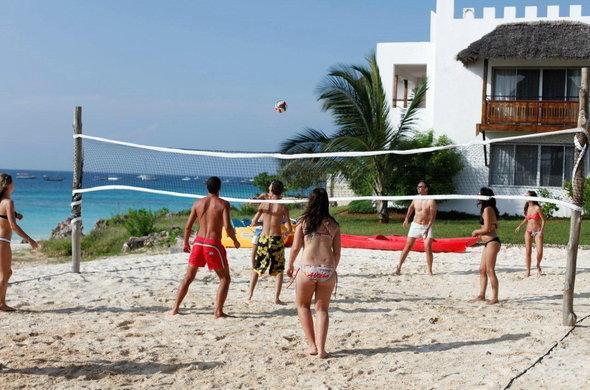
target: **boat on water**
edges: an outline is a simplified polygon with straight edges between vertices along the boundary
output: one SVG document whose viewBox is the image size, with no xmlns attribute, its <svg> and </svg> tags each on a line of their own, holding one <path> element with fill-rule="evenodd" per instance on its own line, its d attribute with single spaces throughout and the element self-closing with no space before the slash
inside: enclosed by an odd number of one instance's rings
<svg viewBox="0 0 590 390">
<path fill-rule="evenodd" d="M 46 181 L 56 182 L 60 182 L 64 180 L 64 178 L 59 176 L 53 176 L 43 175 L 43 180 Z"/>
<path fill-rule="evenodd" d="M 121 179 L 119 177 L 111 176 L 110 176 L 105 180 L 110 181 L 117 181 Z"/>
<path fill-rule="evenodd" d="M 192 179 L 189 177 L 185 177 L 181 178 L 181 181 L 189 181 Z"/>
<path fill-rule="evenodd" d="M 140 179 L 143 181 L 156 181 L 157 179 L 157 177 L 153 175 L 147 175 L 143 174 L 136 177 Z"/>
<path fill-rule="evenodd" d="M 36 179 L 36 176 L 32 175 L 28 173 L 20 173 L 20 172 L 16 174 L 16 179 Z"/>
</svg>

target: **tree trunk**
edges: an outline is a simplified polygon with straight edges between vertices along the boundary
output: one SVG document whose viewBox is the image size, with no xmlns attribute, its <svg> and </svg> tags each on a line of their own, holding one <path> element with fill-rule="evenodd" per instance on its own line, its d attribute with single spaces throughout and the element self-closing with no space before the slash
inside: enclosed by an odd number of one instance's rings
<svg viewBox="0 0 590 390">
<path fill-rule="evenodd" d="M 572 210 L 566 267 L 562 312 L 564 326 L 575 326 L 577 318 L 573 308 L 574 291 L 577 263 L 577 259 L 581 225 L 581 211 L 576 210 Z M 579 93 L 579 102 L 580 106 L 579 110 L 578 127 L 584 128 L 588 129 L 588 108 L 589 68 L 582 68 L 581 75 L 581 85 Z M 572 181 L 573 203 L 578 206 L 582 206 L 583 202 L 584 178 L 584 163 L 583 159 L 572 176 Z M 577 142 L 574 153 L 574 161 L 576 162 L 583 158 L 584 148 L 588 142 L 586 135 L 582 133 L 577 133 L 575 137 Z"/>
<path fill-rule="evenodd" d="M 377 209 L 380 223 L 388 224 L 390 220 L 388 211 L 387 206 L 389 201 L 377 201 Z M 383 178 L 379 176 L 375 179 L 373 190 L 377 196 L 385 196 L 384 191 L 383 184 Z M 378 172 L 382 172 L 381 168 L 376 161 L 375 166 Z"/>
<path fill-rule="evenodd" d="M 388 201 L 379 201 L 378 206 L 379 221 L 384 224 L 388 224 L 390 220 L 387 205 L 388 205 Z"/>
</svg>

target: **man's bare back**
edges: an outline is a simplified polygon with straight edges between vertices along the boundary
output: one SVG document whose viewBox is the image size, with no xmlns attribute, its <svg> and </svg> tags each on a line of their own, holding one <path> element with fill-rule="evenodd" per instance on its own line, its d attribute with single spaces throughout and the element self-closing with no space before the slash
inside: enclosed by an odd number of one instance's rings
<svg viewBox="0 0 590 390">
<path fill-rule="evenodd" d="M 259 208 L 260 217 L 263 223 L 263 227 L 262 234 L 268 236 L 278 236 L 282 235 L 282 225 L 288 221 L 289 221 L 289 216 L 288 209 L 285 205 L 279 204 L 272 204 L 269 203 L 265 204 L 261 204 Z"/>
<path fill-rule="evenodd" d="M 216 196 L 209 196 L 196 202 L 193 207 L 194 207 L 199 224 L 197 236 L 218 240 L 222 239 L 222 230 L 224 226 L 232 226 L 228 223 L 229 217 L 229 203 Z"/>
<path fill-rule="evenodd" d="M 231 223 L 230 212 L 230 207 L 228 202 L 218 197 L 218 195 L 211 194 L 204 198 L 194 203 L 192 208 L 184 230 L 184 252 L 190 253 L 190 245 L 189 241 L 194 223 L 198 220 L 199 226 L 197 237 L 201 237 L 213 240 L 220 241 L 222 237 L 222 231 L 224 227 L 228 235 L 234 241 L 234 245 L 238 245 L 235 236 L 235 231 Z"/>
</svg>

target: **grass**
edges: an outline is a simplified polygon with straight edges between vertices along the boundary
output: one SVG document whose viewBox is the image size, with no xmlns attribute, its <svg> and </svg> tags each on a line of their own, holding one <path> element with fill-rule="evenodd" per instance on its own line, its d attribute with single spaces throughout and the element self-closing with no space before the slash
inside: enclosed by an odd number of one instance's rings
<svg viewBox="0 0 590 390">
<path fill-rule="evenodd" d="M 123 244 L 128 240 L 130 235 L 125 227 L 126 215 L 118 215 L 109 219 L 99 228 L 93 230 L 82 239 L 82 246 L 83 258 L 88 260 L 103 256 L 121 255 Z M 342 233 L 348 234 L 372 236 L 377 235 L 404 235 L 408 232 L 402 227 L 403 215 L 399 211 L 391 213 L 391 221 L 388 225 L 379 223 L 376 214 L 354 213 L 349 213 L 347 207 L 337 207 L 330 210 L 340 224 Z M 441 213 L 434 226 L 436 237 L 442 238 L 470 236 L 472 231 L 479 228 L 478 217 L 452 214 L 446 215 Z M 177 237 L 181 237 L 189 211 L 175 213 L 159 212 L 154 228 L 155 232 L 168 231 L 170 237 L 163 245 L 173 245 Z M 546 223 L 545 243 L 552 245 L 567 245 L 569 234 L 570 223 L 569 219 L 551 219 Z M 517 233 L 513 230 L 520 222 L 521 218 L 501 218 L 498 233 L 503 243 L 512 244 L 524 244 L 523 230 Z M 66 259 L 71 256 L 71 244 L 69 238 L 43 241 L 42 252 L 50 258 Z M 590 246 L 590 220 L 585 219 L 582 226 L 581 245 Z M 249 210 L 232 209 L 232 217 L 240 219 L 253 217 Z M 302 213 L 302 207 L 290 209 L 291 218 L 295 218 Z"/>
<path fill-rule="evenodd" d="M 365 214 L 350 214 L 346 212 L 333 213 L 341 226 L 341 231 L 346 234 L 363 235 L 404 235 L 408 232 L 402 227 L 403 216 L 394 213 L 389 224 L 380 224 L 375 215 Z M 470 237 L 472 231 L 479 228 L 478 217 L 473 216 L 473 218 L 457 220 L 438 219 L 434 226 L 435 236 L 440 238 L 461 237 Z M 552 245 L 567 245 L 569 239 L 570 219 L 549 219 L 545 228 L 545 243 Z M 500 219 L 498 234 L 503 242 L 509 244 L 524 244 L 524 232 L 522 228 L 517 234 L 514 230 L 523 219 Z M 590 245 L 590 220 L 586 219 L 582 222 L 581 245 Z"/>
</svg>

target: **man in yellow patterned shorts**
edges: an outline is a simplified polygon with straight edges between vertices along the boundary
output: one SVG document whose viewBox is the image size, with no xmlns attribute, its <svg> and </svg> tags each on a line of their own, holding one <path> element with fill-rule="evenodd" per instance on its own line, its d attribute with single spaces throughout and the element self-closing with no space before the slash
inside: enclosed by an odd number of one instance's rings
<svg viewBox="0 0 590 390">
<path fill-rule="evenodd" d="M 284 244 L 284 237 L 288 236 L 292 231 L 292 227 L 289 216 L 289 210 L 284 204 L 266 203 L 262 203 L 252 221 L 252 225 L 256 225 L 261 217 L 263 223 L 262 232 L 258 240 L 256 254 L 251 277 L 248 301 L 252 299 L 253 293 L 259 277 L 268 269 L 270 275 L 276 277 L 275 304 L 283 304 L 280 300 L 280 296 L 283 280 L 283 273 L 285 265 Z M 276 200 L 281 199 L 284 190 L 284 186 L 282 182 L 274 179 L 269 186 L 269 195 L 268 200 Z M 283 220 L 287 230 L 284 234 L 282 231 Z"/>
</svg>

